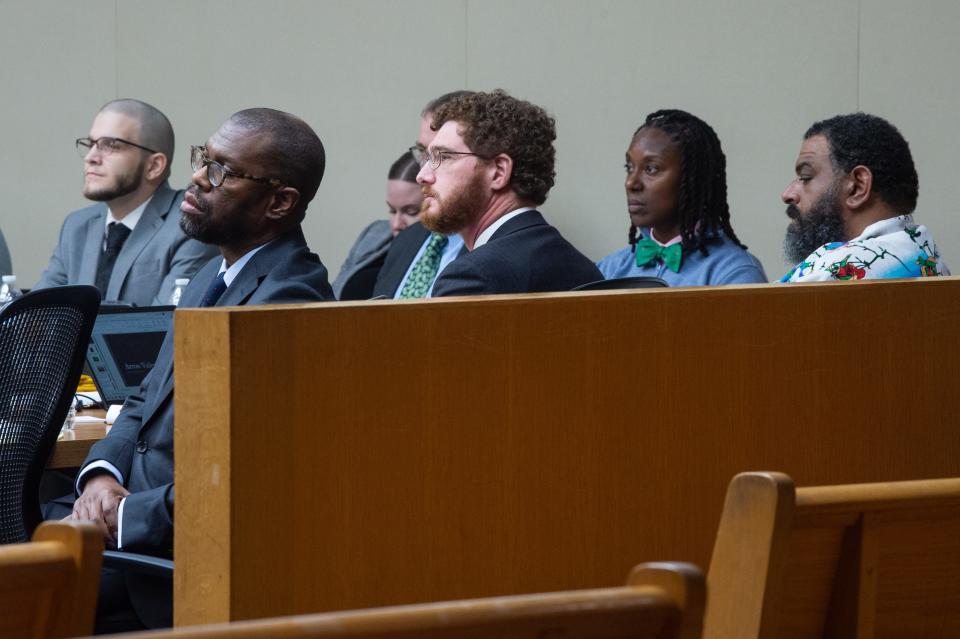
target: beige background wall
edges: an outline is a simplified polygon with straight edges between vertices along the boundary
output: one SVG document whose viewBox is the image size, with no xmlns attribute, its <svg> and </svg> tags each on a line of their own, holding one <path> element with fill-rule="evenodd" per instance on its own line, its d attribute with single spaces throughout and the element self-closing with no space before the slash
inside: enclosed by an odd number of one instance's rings
<svg viewBox="0 0 960 639">
<path fill-rule="evenodd" d="M 556 116 L 559 130 L 557 184 L 543 209 L 554 224 L 594 260 L 626 244 L 627 225 L 621 162 L 631 135 L 646 113 L 661 107 L 681 107 L 700 115 L 717 130 L 726 152 L 734 229 L 763 262 L 772 280 L 782 274 L 781 242 L 786 220 L 779 195 L 789 180 L 803 130 L 816 119 L 861 109 L 890 118 L 911 142 L 922 185 L 917 217 L 932 228 L 947 262 L 960 272 L 960 229 L 951 192 L 960 84 L 955 68 L 960 46 L 953 29 L 960 23 L 960 4 L 950 0 L 809 0 L 744 0 L 739 2 L 616 0 L 376 0 L 282 1 L 0 0 L 0 122 L 3 150 L 0 154 L 0 228 L 6 235 L 20 282 L 32 286 L 46 264 L 64 214 L 83 205 L 80 164 L 72 140 L 86 134 L 98 106 L 115 97 L 137 97 L 159 106 L 175 124 L 178 145 L 172 180 L 177 187 L 189 181 L 188 146 L 205 140 L 233 111 L 250 106 L 269 106 L 295 112 L 313 125 L 327 146 L 328 170 L 306 221 L 307 239 L 335 275 L 358 231 L 385 212 L 383 187 L 389 164 L 416 139 L 418 111 L 427 100 L 450 89 L 503 89 L 544 106 Z"/>
</svg>

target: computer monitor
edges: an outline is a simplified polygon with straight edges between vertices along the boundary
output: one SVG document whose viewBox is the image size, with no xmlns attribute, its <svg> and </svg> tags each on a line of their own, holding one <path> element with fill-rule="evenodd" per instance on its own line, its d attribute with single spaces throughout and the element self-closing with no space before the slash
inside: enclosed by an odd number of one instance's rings
<svg viewBox="0 0 960 639">
<path fill-rule="evenodd" d="M 175 306 L 157 306 L 153 307 L 110 307 L 101 309 L 95 323 L 86 356 L 87 364 L 104 405 L 121 404 L 136 391 L 155 363 L 165 336 L 172 326 L 172 320 Z"/>
</svg>

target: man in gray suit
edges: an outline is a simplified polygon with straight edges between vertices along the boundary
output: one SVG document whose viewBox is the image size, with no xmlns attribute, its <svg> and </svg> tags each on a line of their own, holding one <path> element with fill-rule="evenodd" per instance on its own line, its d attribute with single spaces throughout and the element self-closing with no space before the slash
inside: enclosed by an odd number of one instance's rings
<svg viewBox="0 0 960 639">
<path fill-rule="evenodd" d="M 13 273 L 12 268 L 12 264 L 10 254 L 2 232 L 0 230 L 0 275 L 9 275 Z"/>
<path fill-rule="evenodd" d="M 181 206 L 181 225 L 188 236 L 218 247 L 221 254 L 201 269 L 183 292 L 181 307 L 253 305 L 333 300 L 324 265 L 307 247 L 300 225 L 321 181 L 325 164 L 323 144 L 308 124 L 290 114 L 263 108 L 244 110 L 233 115 L 203 146 L 192 147 L 193 182 Z M 72 518 L 97 522 L 108 545 L 124 550 L 170 557 L 173 547 L 174 461 L 173 457 L 174 409 L 173 342 L 172 328 L 167 335 L 153 370 L 146 376 L 138 394 L 128 399 L 107 437 L 93 446 L 78 475 Z M 137 573 L 120 574 L 104 570 L 97 616 L 98 632 L 169 626 L 172 620 L 170 585 Z"/>
<path fill-rule="evenodd" d="M 172 190 L 167 182 L 174 150 L 174 132 L 168 119 L 156 108 L 138 100 L 122 99 L 107 103 L 96 116 L 88 137 L 77 139 L 76 144 L 84 159 L 84 196 L 98 204 L 70 213 L 61 228 L 59 240 L 47 267 L 36 285 L 36 289 L 62 285 L 89 284 L 97 286 L 104 301 L 129 303 L 140 306 L 168 304 L 177 278 L 189 278 L 216 253 L 214 248 L 187 238 L 179 227 L 179 208 L 184 192 Z"/>
</svg>

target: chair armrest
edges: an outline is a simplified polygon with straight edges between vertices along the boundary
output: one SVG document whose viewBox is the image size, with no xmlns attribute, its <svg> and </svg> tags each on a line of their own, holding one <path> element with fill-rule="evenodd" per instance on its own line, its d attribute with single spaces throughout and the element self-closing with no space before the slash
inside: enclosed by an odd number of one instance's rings
<svg viewBox="0 0 960 639">
<path fill-rule="evenodd" d="M 174 564 L 172 560 L 160 558 L 148 555 L 118 551 L 106 550 L 103 554 L 103 566 L 117 569 L 121 569 L 153 576 L 172 578 Z"/>
</svg>

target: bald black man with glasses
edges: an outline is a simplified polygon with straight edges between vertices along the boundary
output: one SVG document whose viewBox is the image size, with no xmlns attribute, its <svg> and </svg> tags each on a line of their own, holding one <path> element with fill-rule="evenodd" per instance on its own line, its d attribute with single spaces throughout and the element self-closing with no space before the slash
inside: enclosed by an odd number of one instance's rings
<svg viewBox="0 0 960 639">
<path fill-rule="evenodd" d="M 139 100 L 121 99 L 108 102 L 96 115 L 88 137 L 75 140 L 77 149 L 83 159 L 83 196 L 97 203 L 68 215 L 62 226 L 59 239 L 47 267 L 35 289 L 63 285 L 88 284 L 98 286 L 103 300 L 143 306 L 168 304 L 177 279 L 190 277 L 216 253 L 215 248 L 187 238 L 179 226 L 180 205 L 184 192 L 172 189 L 168 183 L 174 148 L 174 133 L 168 119 L 156 108 Z"/>
<path fill-rule="evenodd" d="M 292 114 L 259 107 L 235 113 L 204 145 L 192 147 L 192 183 L 181 206 L 180 224 L 188 237 L 215 246 L 220 254 L 199 270 L 182 294 L 181 307 L 231 306 L 309 302 L 335 299 L 322 262 L 307 246 L 300 225 L 320 183 L 326 165 L 323 144 L 307 123 Z M 145 379 L 138 394 L 128 399 L 107 437 L 93 446 L 78 475 L 72 519 L 95 521 L 100 527 L 106 544 L 122 550 L 170 558 L 173 546 L 174 467 L 173 448 L 174 412 L 173 337 L 169 331 L 153 368 Z M 172 622 L 171 585 L 140 574 L 103 572 L 97 615 L 97 633 L 169 626 Z"/>
</svg>

